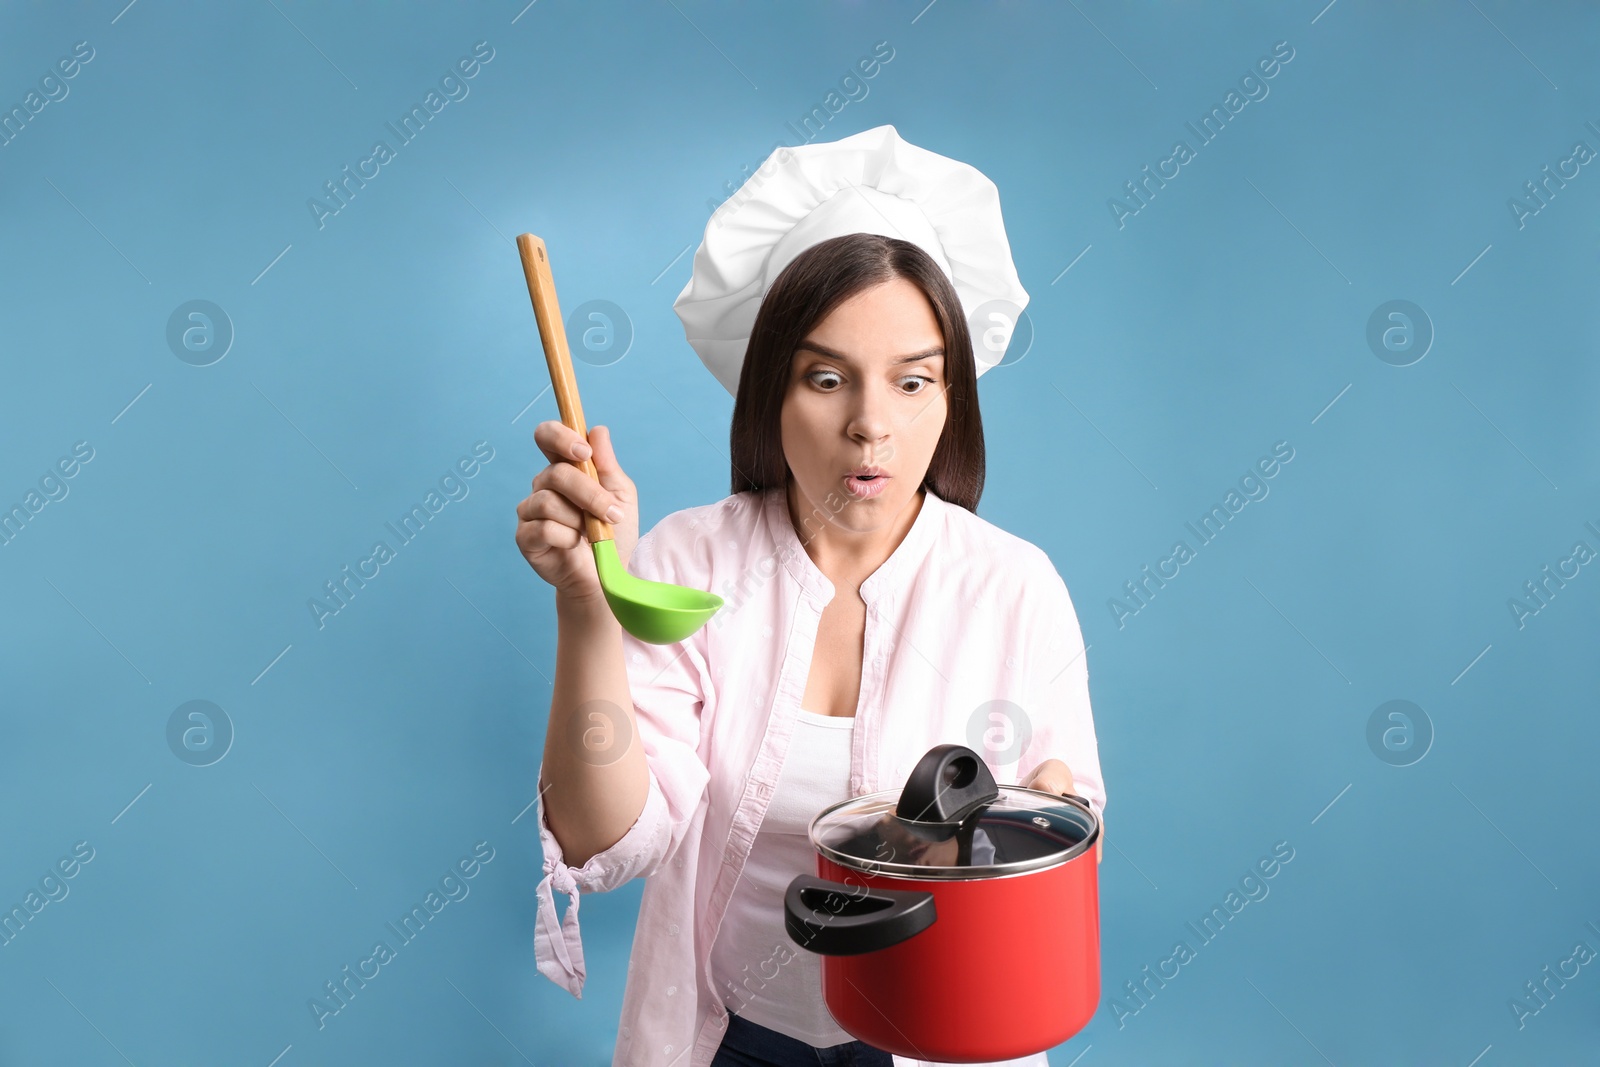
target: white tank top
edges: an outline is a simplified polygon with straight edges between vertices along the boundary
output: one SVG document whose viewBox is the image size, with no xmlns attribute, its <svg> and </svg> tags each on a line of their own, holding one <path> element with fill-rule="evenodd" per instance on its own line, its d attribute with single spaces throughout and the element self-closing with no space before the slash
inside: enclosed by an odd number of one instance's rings
<svg viewBox="0 0 1600 1067">
<path fill-rule="evenodd" d="M 850 798 L 849 777 L 854 718 L 824 715 L 801 709 L 780 776 L 716 938 L 711 957 L 714 982 L 728 1009 L 748 1020 L 820 1048 L 855 1040 L 830 1017 L 822 997 L 822 957 L 795 944 L 784 927 L 783 895 L 794 875 L 817 873 L 817 855 L 806 834 L 812 820 L 828 805 Z"/>
</svg>

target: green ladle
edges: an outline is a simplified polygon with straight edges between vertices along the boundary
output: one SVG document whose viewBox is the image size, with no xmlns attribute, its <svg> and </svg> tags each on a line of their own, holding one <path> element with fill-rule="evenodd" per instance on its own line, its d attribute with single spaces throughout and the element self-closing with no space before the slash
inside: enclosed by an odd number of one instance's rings
<svg viewBox="0 0 1600 1067">
<path fill-rule="evenodd" d="M 677 585 L 641 579 L 629 574 L 620 561 L 611 525 L 599 517 L 584 512 L 585 534 L 590 542 L 604 596 L 619 624 L 636 638 L 649 643 L 666 644 L 680 641 L 696 632 L 725 602 L 713 593 Z M 525 273 L 562 422 L 587 440 L 587 430 L 545 243 L 535 235 L 523 233 L 516 240 Z M 580 465 L 598 483 L 598 471 L 590 457 Z"/>
</svg>

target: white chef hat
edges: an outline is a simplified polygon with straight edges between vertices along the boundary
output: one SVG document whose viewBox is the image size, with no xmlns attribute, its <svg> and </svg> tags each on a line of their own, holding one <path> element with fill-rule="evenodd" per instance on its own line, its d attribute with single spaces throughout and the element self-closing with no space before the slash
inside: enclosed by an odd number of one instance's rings
<svg viewBox="0 0 1600 1067">
<path fill-rule="evenodd" d="M 694 258 L 692 276 L 673 303 L 692 348 L 730 393 L 736 393 L 747 344 L 761 301 L 782 270 L 805 249 L 834 236 L 865 232 L 904 239 L 922 247 L 951 279 L 974 334 L 977 375 L 998 363 L 1029 297 L 1017 275 L 1003 223 L 996 184 L 971 165 L 925 150 L 901 138 L 892 125 L 883 125 L 831 142 L 778 148 L 711 217 Z"/>
</svg>

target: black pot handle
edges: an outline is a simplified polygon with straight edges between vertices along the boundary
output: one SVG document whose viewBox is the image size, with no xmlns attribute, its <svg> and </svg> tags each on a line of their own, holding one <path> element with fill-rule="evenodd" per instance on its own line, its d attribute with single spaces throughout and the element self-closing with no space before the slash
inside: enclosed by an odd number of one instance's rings
<svg viewBox="0 0 1600 1067">
<path fill-rule="evenodd" d="M 1092 816 L 1094 813 L 1094 809 L 1088 800 L 1080 795 L 1071 793 L 1055 794 L 1065 799 L 1074 802 L 1079 806 L 1084 808 L 1089 811 Z"/>
<path fill-rule="evenodd" d="M 976 752 L 960 744 L 941 744 L 929 750 L 913 768 L 901 792 L 895 814 L 904 821 L 916 823 L 958 823 L 981 807 L 992 803 L 1000 797 L 1000 790 L 991 772 Z"/>
<path fill-rule="evenodd" d="M 888 890 L 865 886 L 850 886 L 811 875 L 798 875 L 790 883 L 785 893 L 785 926 L 790 938 L 803 948 L 822 955 L 854 955 L 884 949 L 904 941 L 930 927 L 937 917 L 932 892 L 911 890 Z"/>
</svg>

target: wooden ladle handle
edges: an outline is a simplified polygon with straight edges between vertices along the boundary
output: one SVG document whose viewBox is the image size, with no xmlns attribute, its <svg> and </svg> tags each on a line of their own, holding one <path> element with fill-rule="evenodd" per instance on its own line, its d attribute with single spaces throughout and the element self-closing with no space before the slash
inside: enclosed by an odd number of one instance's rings
<svg viewBox="0 0 1600 1067">
<path fill-rule="evenodd" d="M 527 282 L 561 419 L 565 425 L 575 430 L 587 442 L 587 430 L 545 243 L 535 235 L 523 232 L 516 240 Z M 591 543 L 614 539 L 614 531 L 607 521 L 584 511 L 585 533 Z M 591 457 L 582 461 L 581 467 L 599 484 L 598 472 Z"/>
</svg>

